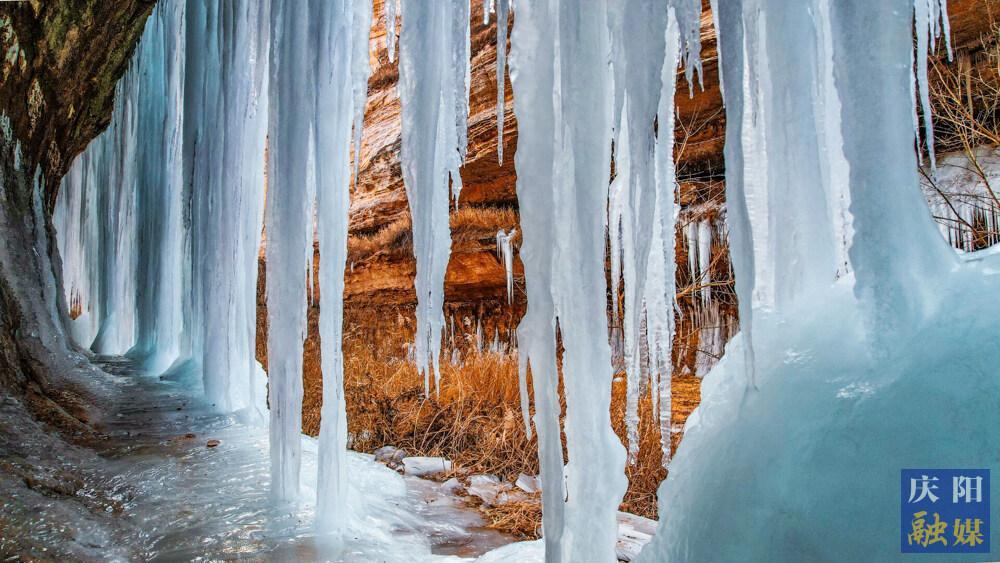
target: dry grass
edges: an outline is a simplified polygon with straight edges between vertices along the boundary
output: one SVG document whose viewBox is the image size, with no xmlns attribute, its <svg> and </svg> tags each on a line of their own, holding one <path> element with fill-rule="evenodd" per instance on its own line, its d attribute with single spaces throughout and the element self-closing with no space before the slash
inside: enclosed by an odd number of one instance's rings
<svg viewBox="0 0 1000 563">
<path fill-rule="evenodd" d="M 516 355 L 511 354 L 479 353 L 468 344 L 474 341 L 470 334 L 456 339 L 462 351 L 462 364 L 443 363 L 440 391 L 424 397 L 424 382 L 412 362 L 406 360 L 406 345 L 412 337 L 413 308 L 370 309 L 352 308 L 347 311 L 345 323 L 345 391 L 352 450 L 369 452 L 388 444 L 406 450 L 408 455 L 444 456 L 454 462 L 456 475 L 494 474 L 512 483 L 520 473 L 538 474 L 537 443 L 526 436 L 522 422 L 518 391 Z M 666 472 L 661 465 L 659 428 L 650 417 L 650 398 L 647 392 L 641 401 L 640 450 L 637 463 L 626 468 L 630 485 L 620 509 L 653 518 L 657 516 L 656 491 Z M 502 506 L 481 508 L 491 527 L 525 538 L 538 538 L 541 510 L 537 497 L 513 501 Z M 310 434 L 318 433 L 322 391 L 316 314 L 310 314 L 310 335 L 305 348 L 305 398 L 303 408 L 303 429 Z M 699 379 L 682 375 L 673 380 L 673 426 L 680 427 L 699 399 Z M 620 376 L 613 384 L 611 413 L 617 435 L 624 439 L 625 380 Z M 681 435 L 674 433 L 672 443 L 675 449 Z M 483 332 L 492 334 L 492 327 Z M 507 327 L 500 327 L 501 336 Z"/>
</svg>

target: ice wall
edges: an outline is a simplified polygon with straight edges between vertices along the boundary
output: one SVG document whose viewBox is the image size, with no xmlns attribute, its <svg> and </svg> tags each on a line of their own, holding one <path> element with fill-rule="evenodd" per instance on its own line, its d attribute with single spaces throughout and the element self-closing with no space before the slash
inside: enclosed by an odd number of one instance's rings
<svg viewBox="0 0 1000 563">
<path fill-rule="evenodd" d="M 54 218 L 64 263 L 64 291 L 76 317 L 72 330 L 78 343 L 101 354 L 128 354 L 142 360 L 150 373 L 177 372 L 191 368 L 203 373 L 204 392 L 222 410 L 239 411 L 259 421 L 266 407 L 263 374 L 255 359 L 257 262 L 263 207 L 263 163 L 267 86 L 267 33 L 261 22 L 268 3 L 190 2 L 171 0 L 155 8 L 128 71 L 117 87 L 118 99 L 110 127 L 79 156 L 64 179 Z"/>
</svg>

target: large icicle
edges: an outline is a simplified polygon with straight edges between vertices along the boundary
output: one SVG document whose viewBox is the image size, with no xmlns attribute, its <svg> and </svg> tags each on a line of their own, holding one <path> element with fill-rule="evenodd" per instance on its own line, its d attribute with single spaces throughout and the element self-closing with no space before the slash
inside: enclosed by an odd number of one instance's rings
<svg viewBox="0 0 1000 563">
<path fill-rule="evenodd" d="M 201 360 L 207 397 L 225 411 L 248 409 L 251 418 L 262 421 L 266 414 L 266 384 L 254 358 L 256 328 L 256 283 L 264 191 L 264 144 L 267 122 L 267 78 L 268 30 L 260 24 L 267 15 L 267 3 L 238 3 L 224 2 L 217 5 L 218 30 L 206 37 L 206 51 L 218 48 L 218 62 L 206 69 L 205 83 L 213 85 L 205 102 L 216 112 L 207 116 L 210 126 L 205 129 L 201 138 L 215 159 L 207 163 L 208 175 L 193 180 L 203 206 L 198 210 L 203 308 L 204 340 L 201 346 Z"/>
<path fill-rule="evenodd" d="M 306 287 L 312 237 L 312 202 L 309 198 L 310 128 L 310 112 L 302 109 L 313 107 L 315 83 L 311 54 L 315 44 L 310 29 L 309 3 L 292 0 L 275 0 L 272 5 L 271 28 L 269 135 L 269 167 L 268 204 L 266 209 L 267 263 L 266 289 L 268 306 L 268 356 L 270 403 L 271 482 L 273 498 L 280 501 L 294 501 L 298 495 L 301 458 L 301 425 L 303 344 L 306 332 Z"/>
<path fill-rule="evenodd" d="M 553 0 L 519 4 L 512 39 L 511 64 L 516 115 L 521 128 L 515 160 L 523 242 L 521 249 L 529 298 L 529 309 L 517 331 L 521 362 L 530 364 L 533 377 L 544 497 L 543 524 L 547 561 L 614 561 L 616 533 L 615 514 L 626 485 L 623 473 L 624 452 L 610 425 L 611 357 L 607 330 L 604 232 L 610 152 L 609 139 L 595 132 L 611 132 L 613 94 L 610 71 L 605 59 L 610 45 L 606 10 L 585 10 Z M 555 344 L 556 316 L 564 347 L 563 364 L 567 410 L 565 427 L 569 454 L 565 498 L 560 487 L 563 471 L 559 431 Z"/>
<path fill-rule="evenodd" d="M 497 121 L 497 138 L 498 158 L 499 164 L 503 163 L 504 124 L 505 114 L 505 74 L 509 4 L 511 0 L 496 0 L 496 34 L 497 40 L 496 47 L 497 65 L 496 69 L 497 101 L 496 117 Z M 484 0 L 484 4 L 489 0 Z"/>
<path fill-rule="evenodd" d="M 425 393 L 430 391 L 429 373 L 432 365 L 437 389 L 440 376 L 439 361 L 443 323 L 443 293 L 444 277 L 450 255 L 449 195 L 453 193 L 456 203 L 461 187 L 459 170 L 464 158 L 467 142 L 470 7 L 468 0 L 429 2 L 422 0 L 402 0 L 402 23 L 400 38 L 400 69 L 399 90 L 402 109 L 402 138 L 401 153 L 403 176 L 411 215 L 417 270 L 415 285 L 417 297 L 416 363 L 425 380 Z"/>
<path fill-rule="evenodd" d="M 388 59 L 390 63 L 394 62 L 396 46 L 397 12 L 397 4 L 398 0 L 384 0 L 383 12 L 384 18 L 384 24 L 386 36 L 386 46 L 388 55 Z"/>
<path fill-rule="evenodd" d="M 359 162 L 360 143 L 369 69 L 368 53 L 371 5 L 370 0 L 336 0 L 315 3 L 313 15 L 319 29 L 313 49 L 326 55 L 316 57 L 316 86 L 314 98 L 318 230 L 320 249 L 320 333 L 323 380 L 323 402 L 319 448 L 317 500 L 317 524 L 321 532 L 338 534 L 342 532 L 346 516 L 346 477 L 347 425 L 343 381 L 343 296 L 348 236 L 351 132 L 353 126 L 355 163 Z"/>
<path fill-rule="evenodd" d="M 512 229 L 510 233 L 506 233 L 502 228 L 496 236 L 498 258 L 502 260 L 505 270 L 508 304 L 512 303 L 513 289 L 513 240 L 517 233 L 517 229 Z"/>
<path fill-rule="evenodd" d="M 918 184 L 917 161 L 913 148 L 912 107 L 904 102 L 909 99 L 913 73 L 910 67 L 898 62 L 908 60 L 912 51 L 912 27 L 913 1 L 919 4 L 928 0 L 888 0 L 863 10 L 852 10 L 836 2 L 829 2 L 829 18 L 831 22 L 834 73 L 842 105 L 842 126 L 845 157 L 850 165 L 850 196 L 854 235 L 849 254 L 856 280 L 855 293 L 869 308 L 874 338 L 887 335 L 919 318 L 931 296 L 928 281 L 950 269 L 956 258 L 936 229 L 920 190 L 912 188 Z M 878 33 L 880 49 L 870 50 L 867 38 Z M 886 228 L 885 217 L 892 217 L 892 228 Z M 917 26 L 928 25 L 918 19 Z M 880 76 L 874 83 L 870 76 Z"/>
<path fill-rule="evenodd" d="M 675 168 L 673 158 L 674 136 L 674 101 L 676 90 L 677 68 L 680 57 L 680 33 L 675 12 L 670 10 L 666 31 L 665 54 L 662 66 L 657 116 L 659 128 L 654 151 L 655 164 L 656 202 L 646 288 L 647 333 L 650 368 L 657 385 L 654 393 L 661 438 L 662 464 L 667 467 L 671 456 L 672 402 L 671 378 L 673 373 L 672 364 L 672 352 L 675 329 L 674 311 L 676 298 L 675 227 L 680 205 L 675 194 L 676 187 Z"/>
</svg>

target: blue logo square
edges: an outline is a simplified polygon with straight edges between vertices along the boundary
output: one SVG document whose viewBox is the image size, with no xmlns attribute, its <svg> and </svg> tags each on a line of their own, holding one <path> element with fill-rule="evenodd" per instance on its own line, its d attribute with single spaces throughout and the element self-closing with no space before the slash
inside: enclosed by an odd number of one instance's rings
<svg viewBox="0 0 1000 563">
<path fill-rule="evenodd" d="M 990 469 L 902 469 L 901 473 L 900 514 L 901 553 L 989 553 L 990 547 Z"/>
</svg>

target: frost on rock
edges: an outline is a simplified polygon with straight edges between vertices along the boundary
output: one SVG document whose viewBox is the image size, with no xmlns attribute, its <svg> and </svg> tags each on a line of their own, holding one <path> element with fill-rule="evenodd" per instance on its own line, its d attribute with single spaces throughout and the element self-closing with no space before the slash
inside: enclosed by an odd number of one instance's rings
<svg viewBox="0 0 1000 563">
<path fill-rule="evenodd" d="M 415 357 L 418 369 L 424 376 L 426 394 L 430 392 L 430 371 L 433 367 L 435 388 L 439 388 L 441 339 L 443 324 L 444 277 L 450 255 L 449 209 L 451 197 L 457 204 L 461 188 L 460 168 L 466 153 L 470 79 L 470 6 L 467 0 L 428 2 L 421 0 L 402 0 L 402 28 L 400 36 L 399 92 L 402 109 L 402 133 L 401 154 L 403 177 L 412 220 L 413 244 L 417 270 L 415 284 L 417 297 Z"/>
</svg>

